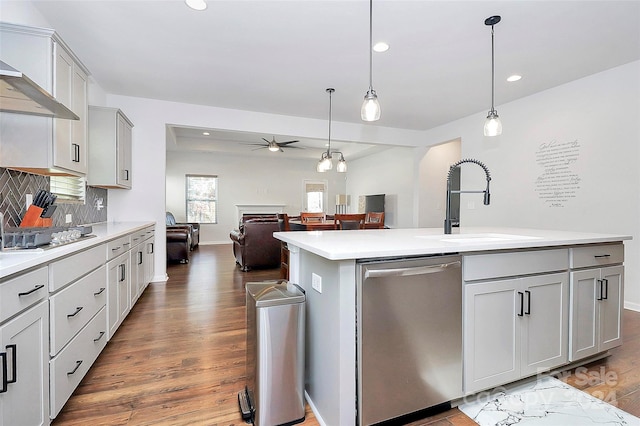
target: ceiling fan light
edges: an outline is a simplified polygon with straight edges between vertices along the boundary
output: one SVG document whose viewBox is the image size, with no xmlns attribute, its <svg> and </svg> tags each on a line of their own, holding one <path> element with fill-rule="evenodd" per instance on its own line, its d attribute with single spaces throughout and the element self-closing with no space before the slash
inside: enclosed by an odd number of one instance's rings
<svg viewBox="0 0 640 426">
<path fill-rule="evenodd" d="M 501 135 L 502 131 L 502 126 L 500 118 L 495 110 L 490 110 L 484 124 L 484 136 L 497 136 Z"/>
<path fill-rule="evenodd" d="M 380 105 L 375 90 L 371 89 L 365 95 L 361 110 L 361 119 L 365 121 L 375 121 L 379 120 L 380 116 Z"/>
<path fill-rule="evenodd" d="M 184 0 L 187 5 L 187 6 L 195 10 L 201 11 L 206 9 L 207 7 L 207 3 L 203 0 Z"/>
<path fill-rule="evenodd" d="M 270 142 L 268 148 L 269 151 L 273 152 L 277 152 L 280 150 L 280 146 L 276 143 L 274 142 Z"/>
</svg>

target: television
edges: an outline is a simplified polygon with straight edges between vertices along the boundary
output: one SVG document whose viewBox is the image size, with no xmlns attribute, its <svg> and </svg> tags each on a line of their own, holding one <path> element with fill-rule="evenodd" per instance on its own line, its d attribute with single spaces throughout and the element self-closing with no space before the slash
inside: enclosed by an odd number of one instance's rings
<svg viewBox="0 0 640 426">
<path fill-rule="evenodd" d="M 385 194 L 379 194 L 375 195 L 365 195 L 365 213 L 374 212 L 385 212 Z"/>
</svg>

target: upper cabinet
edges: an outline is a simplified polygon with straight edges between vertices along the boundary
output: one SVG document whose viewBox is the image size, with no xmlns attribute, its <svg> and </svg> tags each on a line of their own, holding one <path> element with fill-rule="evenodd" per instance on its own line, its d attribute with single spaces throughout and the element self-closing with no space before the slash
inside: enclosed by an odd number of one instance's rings
<svg viewBox="0 0 640 426">
<path fill-rule="evenodd" d="M 88 159 L 87 144 L 87 101 L 88 71 L 54 30 L 0 23 L 0 59 L 27 76 L 77 115 L 80 120 L 71 120 L 4 112 L 0 113 L 0 166 L 39 174 L 85 176 L 87 172 Z"/>
<path fill-rule="evenodd" d="M 132 183 L 132 123 L 121 110 L 112 108 L 89 106 L 89 162 L 88 185 L 109 188 L 118 188 L 131 189 Z"/>
</svg>

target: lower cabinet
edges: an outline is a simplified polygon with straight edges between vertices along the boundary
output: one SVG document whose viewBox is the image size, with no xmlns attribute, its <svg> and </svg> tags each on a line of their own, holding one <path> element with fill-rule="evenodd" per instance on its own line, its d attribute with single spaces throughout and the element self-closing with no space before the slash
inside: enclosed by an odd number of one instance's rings
<svg viewBox="0 0 640 426">
<path fill-rule="evenodd" d="M 602 268 L 595 268 L 571 272 L 571 326 L 570 361 L 578 360 L 618 346 L 622 344 L 622 320 L 624 277 L 624 269 L 622 265 Z"/>
<path fill-rule="evenodd" d="M 471 393 L 497 386 L 556 367 L 567 362 L 568 356 L 569 286 L 567 272 L 464 284 L 464 329 L 463 333 L 464 347 L 464 393 Z"/>
<path fill-rule="evenodd" d="M 106 309 L 104 306 L 69 343 L 50 363 L 51 418 L 55 418 L 107 343 L 106 328 Z"/>
<path fill-rule="evenodd" d="M 48 337 L 49 325 L 48 300 L 44 300 L 35 306 L 0 326 L 0 376 L 4 370 L 8 376 L 0 382 L 0 425 L 49 425 L 49 367 L 48 362 L 49 342 Z"/>
<path fill-rule="evenodd" d="M 108 339 L 111 339 L 122 322 L 130 310 L 130 304 L 131 260 L 128 251 L 107 263 L 107 309 Z"/>
</svg>

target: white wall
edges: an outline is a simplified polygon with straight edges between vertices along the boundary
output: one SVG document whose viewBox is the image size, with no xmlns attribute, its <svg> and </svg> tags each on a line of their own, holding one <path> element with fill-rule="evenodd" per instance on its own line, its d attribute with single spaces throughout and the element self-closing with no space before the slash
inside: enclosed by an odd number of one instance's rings
<svg viewBox="0 0 640 426">
<path fill-rule="evenodd" d="M 414 148 L 405 148 L 398 147 L 356 160 L 348 162 L 347 185 L 347 193 L 350 197 L 350 205 L 348 210 L 351 214 L 358 212 L 358 196 L 380 194 L 385 194 L 385 226 L 393 228 L 402 228 L 413 227 L 414 195 L 414 186 L 417 181 L 415 161 L 416 155 Z"/>
<path fill-rule="evenodd" d="M 333 170 L 326 173 L 315 172 L 316 160 L 280 158 L 279 153 L 271 153 L 267 156 L 244 156 L 216 153 L 190 152 L 168 152 L 166 174 L 166 201 L 167 209 L 173 212 L 179 222 L 186 220 L 185 203 L 185 174 L 217 175 L 219 185 L 218 200 L 219 216 L 217 224 L 201 224 L 200 243 L 230 243 L 229 232 L 238 226 L 236 204 L 284 204 L 283 210 L 290 215 L 298 215 L 303 209 L 303 180 L 323 180 L 327 182 L 328 195 L 326 213 L 333 214 L 335 210 L 335 195 L 345 191 L 345 174 L 338 173 Z"/>
<path fill-rule="evenodd" d="M 634 239 L 625 243 L 626 272 L 625 293 L 626 307 L 640 311 L 640 264 L 639 260 L 640 226 L 640 176 L 639 172 L 640 120 L 640 61 L 632 63 L 578 80 L 496 108 L 503 122 L 504 131 L 501 137 L 485 139 L 482 135 L 484 113 L 465 118 L 424 133 L 426 143 L 431 144 L 460 137 L 462 141 L 462 158 L 471 157 L 484 162 L 491 171 L 491 206 L 484 206 L 481 199 L 473 194 L 463 194 L 461 202 L 461 224 L 469 226 L 505 226 L 558 229 L 631 235 Z M 575 197 L 553 208 L 536 193 L 536 183 L 545 169 L 536 162 L 536 154 L 542 145 L 554 141 L 558 143 L 578 141 L 578 159 L 567 166 L 581 179 Z M 483 186 L 482 176 L 471 176 L 463 172 L 462 189 L 473 189 Z M 475 209 L 468 209 L 468 202 L 475 203 Z M 474 165 L 465 165 L 465 170 L 474 169 Z"/>
</svg>

